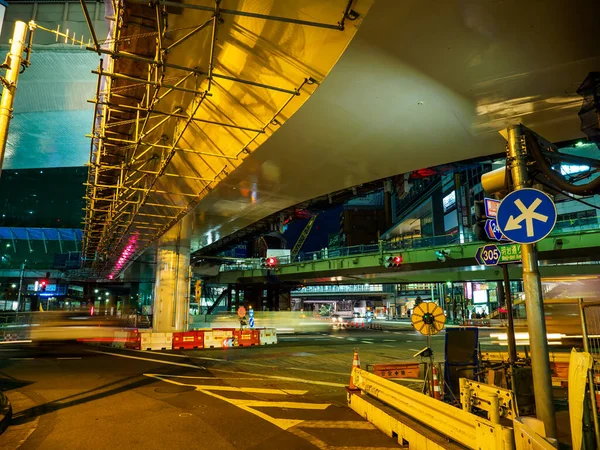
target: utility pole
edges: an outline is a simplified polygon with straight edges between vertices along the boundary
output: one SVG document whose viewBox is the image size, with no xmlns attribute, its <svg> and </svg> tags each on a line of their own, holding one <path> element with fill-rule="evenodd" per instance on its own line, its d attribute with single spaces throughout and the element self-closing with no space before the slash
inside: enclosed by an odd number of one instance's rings
<svg viewBox="0 0 600 450">
<path fill-rule="evenodd" d="M 538 256 L 536 244 L 521 244 L 522 256 L 523 278 L 531 354 L 532 366 L 533 385 L 537 417 L 544 423 L 546 436 L 553 439 L 557 438 L 556 420 L 553 402 L 552 384 L 545 318 L 540 275 L 538 265 Z M 528 187 L 527 155 L 523 126 L 519 124 L 508 128 L 507 165 L 510 169 L 512 177 L 514 190 L 519 190 Z"/>
<path fill-rule="evenodd" d="M 23 58 L 22 57 L 26 43 L 25 44 L 28 29 L 28 25 L 24 22 L 18 20 L 15 24 L 10 50 L 6 58 L 5 62 L 1 67 L 7 69 L 5 78 L 0 76 L 1 81 L 4 86 L 0 102 L 0 176 L 2 169 L 8 134 L 9 125 L 13 109 L 14 98 L 17 86 L 17 82 Z"/>
</svg>

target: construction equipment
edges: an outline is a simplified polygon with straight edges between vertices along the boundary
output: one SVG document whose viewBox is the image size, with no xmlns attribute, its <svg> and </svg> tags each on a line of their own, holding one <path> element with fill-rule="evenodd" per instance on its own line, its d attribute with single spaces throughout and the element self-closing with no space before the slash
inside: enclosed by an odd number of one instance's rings
<svg viewBox="0 0 600 450">
<path fill-rule="evenodd" d="M 427 336 L 427 347 L 418 352 L 413 356 L 430 360 L 426 367 L 425 378 L 425 382 L 423 386 L 423 393 L 427 392 L 432 397 L 441 401 L 441 393 L 437 376 L 438 370 L 436 369 L 433 352 L 431 349 L 431 336 L 440 332 L 444 327 L 446 320 L 443 310 L 440 306 L 432 302 L 425 302 L 416 306 L 413 310 L 411 320 L 414 328 L 420 333 Z"/>
<path fill-rule="evenodd" d="M 308 222 L 300 235 L 293 248 L 290 254 L 290 261 L 293 262 L 296 258 L 301 249 L 310 233 L 312 229 L 313 225 L 315 221 L 318 216 L 318 212 L 317 214 L 313 215 Z"/>
</svg>

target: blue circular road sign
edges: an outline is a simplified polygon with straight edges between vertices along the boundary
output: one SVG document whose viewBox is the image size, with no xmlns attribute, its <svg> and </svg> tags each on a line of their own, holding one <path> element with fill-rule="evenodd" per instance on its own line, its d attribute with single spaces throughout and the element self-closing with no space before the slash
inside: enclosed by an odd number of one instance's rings
<svg viewBox="0 0 600 450">
<path fill-rule="evenodd" d="M 500 229 L 506 238 L 518 243 L 525 244 L 535 243 L 546 237 L 552 230 L 556 223 L 557 217 L 557 213 L 555 205 L 552 199 L 545 193 L 536 189 L 527 188 L 514 191 L 503 199 L 498 209 L 497 222 Z"/>
</svg>

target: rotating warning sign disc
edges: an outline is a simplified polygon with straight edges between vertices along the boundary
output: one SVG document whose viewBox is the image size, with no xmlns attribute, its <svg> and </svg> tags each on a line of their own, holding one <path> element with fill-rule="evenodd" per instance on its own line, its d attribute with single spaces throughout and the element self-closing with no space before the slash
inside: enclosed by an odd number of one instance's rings
<svg viewBox="0 0 600 450">
<path fill-rule="evenodd" d="M 425 302 L 416 306 L 413 310 L 411 318 L 414 328 L 422 334 L 425 335 L 435 335 L 444 328 L 446 317 L 441 307 L 432 302 Z"/>
</svg>

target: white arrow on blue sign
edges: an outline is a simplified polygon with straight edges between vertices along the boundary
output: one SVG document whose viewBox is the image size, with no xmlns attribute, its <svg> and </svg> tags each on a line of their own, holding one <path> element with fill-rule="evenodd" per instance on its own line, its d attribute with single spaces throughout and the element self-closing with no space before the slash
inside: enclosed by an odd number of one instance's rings
<svg viewBox="0 0 600 450">
<path fill-rule="evenodd" d="M 497 265 L 499 261 L 501 255 L 499 250 L 497 246 L 493 244 L 490 244 L 482 247 L 479 247 L 476 253 L 475 257 L 477 261 L 480 265 L 493 266 Z"/>
<path fill-rule="evenodd" d="M 545 193 L 536 189 L 527 188 L 514 191 L 503 199 L 498 209 L 497 221 L 500 229 L 505 236 L 512 241 L 524 244 L 534 243 L 546 237 L 552 230 L 556 223 L 557 217 L 557 213 L 555 205 L 551 198 Z"/>
</svg>

